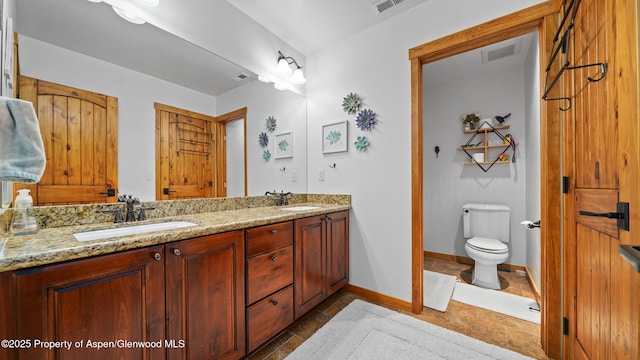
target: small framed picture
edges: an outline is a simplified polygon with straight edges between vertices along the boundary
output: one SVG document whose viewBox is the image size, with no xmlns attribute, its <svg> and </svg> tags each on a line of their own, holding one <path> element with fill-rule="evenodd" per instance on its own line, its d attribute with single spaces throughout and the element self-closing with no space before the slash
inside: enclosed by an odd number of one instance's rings
<svg viewBox="0 0 640 360">
<path fill-rule="evenodd" d="M 346 152 L 348 149 L 348 125 L 347 127 L 348 121 L 343 121 L 325 125 L 323 125 L 322 130 L 322 140 L 323 148 L 322 146 L 323 153 L 327 153 Z"/>
<path fill-rule="evenodd" d="M 284 133 L 275 135 L 274 148 L 274 159 L 290 158 L 294 157 L 293 156 L 293 132 L 288 132 Z"/>
</svg>

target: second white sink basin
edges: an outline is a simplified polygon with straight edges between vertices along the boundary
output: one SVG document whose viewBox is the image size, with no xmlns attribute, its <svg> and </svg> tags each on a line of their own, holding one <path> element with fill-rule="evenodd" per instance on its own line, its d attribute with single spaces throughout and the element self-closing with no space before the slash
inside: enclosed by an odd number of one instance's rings
<svg viewBox="0 0 640 360">
<path fill-rule="evenodd" d="M 301 205 L 303 206 L 297 206 L 285 207 L 281 208 L 281 210 L 296 211 L 303 211 L 317 209 L 321 207 L 317 206 L 305 206 Z"/>
<path fill-rule="evenodd" d="M 79 241 L 89 241 L 122 236 L 153 232 L 195 226 L 199 224 L 183 221 L 170 221 L 160 223 L 141 225 L 137 225 L 125 227 L 90 231 L 72 234 Z"/>
</svg>

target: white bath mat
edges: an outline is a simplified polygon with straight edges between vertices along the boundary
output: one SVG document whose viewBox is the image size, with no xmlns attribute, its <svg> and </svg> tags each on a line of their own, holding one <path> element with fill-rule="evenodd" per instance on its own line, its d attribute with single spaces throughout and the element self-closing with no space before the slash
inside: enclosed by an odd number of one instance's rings
<svg viewBox="0 0 640 360">
<path fill-rule="evenodd" d="M 435 272 L 424 270 L 424 275 L 423 279 L 424 283 L 423 290 L 424 300 L 424 306 L 437 310 L 444 313 L 446 310 L 455 286 L 457 278 L 455 276 L 447 275 Z"/>
<path fill-rule="evenodd" d="M 533 359 L 507 349 L 502 348 L 391 310 L 359 300 L 354 300 L 288 356 L 286 360 L 385 360 L 395 359 L 408 360 L 498 360 L 533 360 Z"/>
<path fill-rule="evenodd" d="M 481 288 L 473 285 L 461 283 L 456 283 L 455 290 L 452 299 L 461 302 L 474 306 L 501 313 L 535 323 L 540 324 L 540 312 L 530 309 L 530 307 L 538 309 L 538 305 L 534 299 L 524 297 L 495 290 Z"/>
</svg>

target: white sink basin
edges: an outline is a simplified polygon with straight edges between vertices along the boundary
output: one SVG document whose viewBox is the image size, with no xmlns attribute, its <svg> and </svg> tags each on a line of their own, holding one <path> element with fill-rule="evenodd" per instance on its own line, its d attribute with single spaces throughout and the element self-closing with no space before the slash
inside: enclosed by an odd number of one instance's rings
<svg viewBox="0 0 640 360">
<path fill-rule="evenodd" d="M 296 211 L 303 211 L 317 209 L 321 207 L 315 206 L 292 206 L 290 207 L 285 207 L 281 208 L 281 210 Z"/>
<path fill-rule="evenodd" d="M 122 236 L 167 230 L 188 227 L 197 225 L 199 224 L 183 221 L 171 221 L 167 222 L 142 225 L 138 225 L 125 227 L 101 230 L 97 230 L 78 233 L 73 234 L 78 241 L 89 241 Z"/>
</svg>

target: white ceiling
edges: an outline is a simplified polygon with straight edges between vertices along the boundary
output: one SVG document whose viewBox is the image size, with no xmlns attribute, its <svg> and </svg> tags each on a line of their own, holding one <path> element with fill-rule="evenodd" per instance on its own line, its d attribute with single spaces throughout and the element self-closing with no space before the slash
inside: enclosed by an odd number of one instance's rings
<svg viewBox="0 0 640 360">
<path fill-rule="evenodd" d="M 314 1 L 294 0 L 226 0 L 249 16 L 293 47 L 306 55 L 342 38 L 350 36 L 400 13 L 426 2 L 428 0 L 405 0 L 380 14 L 375 11 L 372 5 L 375 0 L 318 0 Z"/>
</svg>

